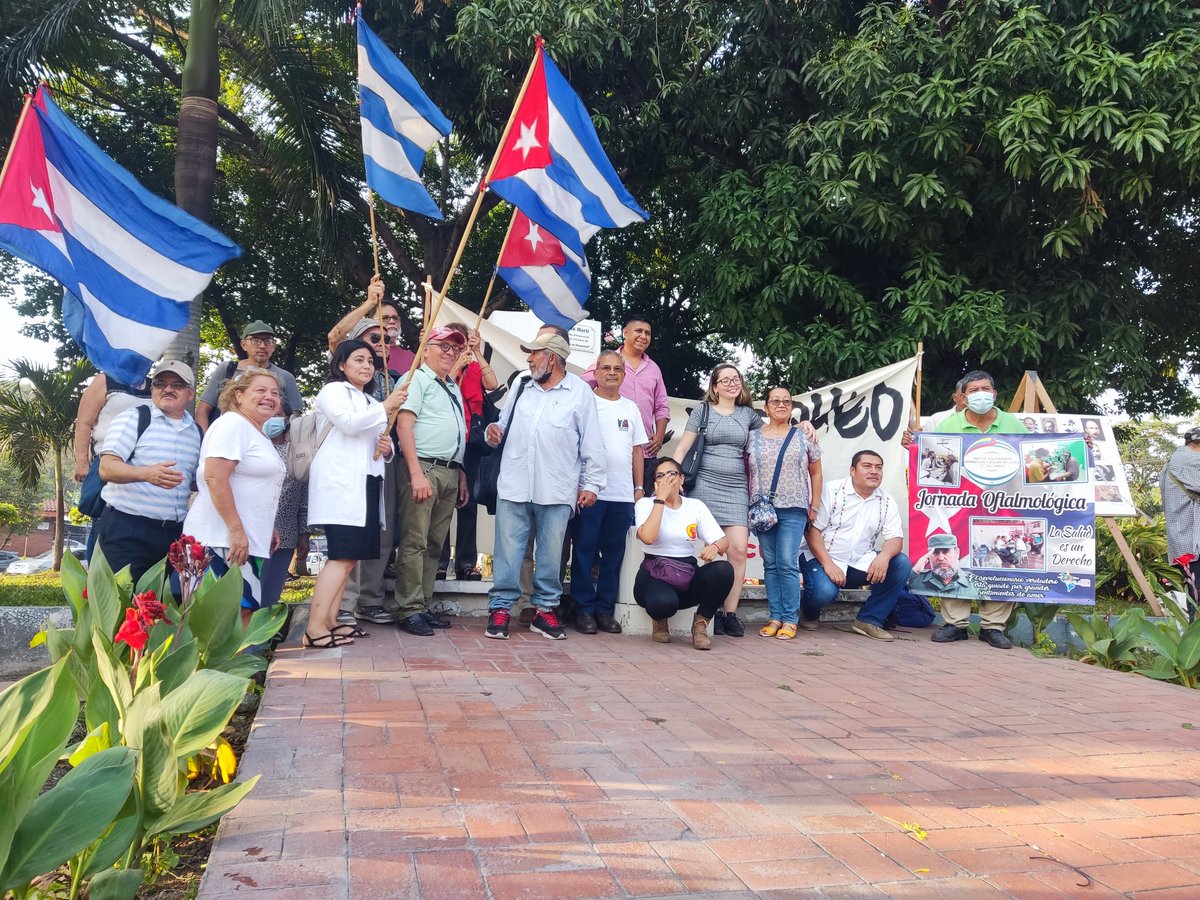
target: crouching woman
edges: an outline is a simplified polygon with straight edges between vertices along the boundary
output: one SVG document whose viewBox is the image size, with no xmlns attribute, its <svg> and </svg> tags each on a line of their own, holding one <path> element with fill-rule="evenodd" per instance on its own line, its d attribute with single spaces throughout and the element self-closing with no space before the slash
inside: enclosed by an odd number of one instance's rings
<svg viewBox="0 0 1200 900">
<path fill-rule="evenodd" d="M 679 464 L 669 457 L 656 459 L 650 469 L 652 493 L 635 504 L 636 536 L 643 545 L 646 556 L 634 582 L 634 598 L 653 620 L 653 641 L 669 643 L 669 619 L 681 609 L 696 608 L 691 631 L 693 647 L 700 650 L 710 650 L 709 623 L 733 586 L 734 568 L 728 561 L 715 559 L 727 552 L 729 539 L 701 500 L 682 497 L 683 474 Z M 706 564 L 698 565 L 696 556 Z"/>
</svg>

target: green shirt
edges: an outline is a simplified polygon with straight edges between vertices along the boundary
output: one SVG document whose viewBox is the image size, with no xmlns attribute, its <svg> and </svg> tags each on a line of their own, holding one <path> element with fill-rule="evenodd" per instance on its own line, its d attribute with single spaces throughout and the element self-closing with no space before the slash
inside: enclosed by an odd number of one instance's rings
<svg viewBox="0 0 1200 900">
<path fill-rule="evenodd" d="M 1016 415 L 1003 410 L 996 410 L 997 414 L 996 418 L 988 429 L 987 433 L 1018 434 L 1028 433 L 1028 430 Z M 935 429 L 935 433 L 981 433 L 980 429 L 966 420 L 966 410 L 948 415 Z"/>
<path fill-rule="evenodd" d="M 462 393 L 454 381 L 440 381 L 428 364 L 422 364 L 413 375 L 407 399 L 400 409 L 416 415 L 413 428 L 416 450 L 419 457 L 447 460 L 462 462 L 466 438 Z"/>
</svg>

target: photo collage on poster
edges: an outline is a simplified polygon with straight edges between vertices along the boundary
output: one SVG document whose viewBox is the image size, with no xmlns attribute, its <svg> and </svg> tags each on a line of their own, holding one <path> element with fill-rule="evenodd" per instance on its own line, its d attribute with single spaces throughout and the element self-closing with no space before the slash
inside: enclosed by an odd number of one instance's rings
<svg viewBox="0 0 1200 900">
<path fill-rule="evenodd" d="M 1097 516 L 1129 516 L 1137 514 L 1110 421 L 1104 416 L 1057 413 L 1016 413 L 1031 434 L 1068 433 L 1086 433 L 1092 437 L 1092 449 L 1090 455 L 1091 480 L 1094 490 Z"/>
<path fill-rule="evenodd" d="M 910 448 L 910 500 L 909 545 L 914 567 L 908 589 L 927 596 L 1089 605 L 1095 602 L 1095 515 L 1094 470 L 1088 466 L 1088 450 L 1082 434 L 1038 431 L 1027 435 L 921 434 Z"/>
</svg>

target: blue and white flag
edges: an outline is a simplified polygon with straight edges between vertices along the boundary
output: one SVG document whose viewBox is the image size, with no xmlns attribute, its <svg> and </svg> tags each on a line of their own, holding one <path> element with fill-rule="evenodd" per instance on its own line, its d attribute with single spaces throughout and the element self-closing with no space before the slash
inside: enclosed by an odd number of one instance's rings
<svg viewBox="0 0 1200 900">
<path fill-rule="evenodd" d="M 57 279 L 65 289 L 63 315 L 69 333 L 96 368 L 118 381 L 138 385 L 167 346 L 188 323 L 190 301 L 205 291 L 217 267 L 242 253 L 238 246 L 210 226 L 143 188 L 132 175 L 104 153 L 54 103 L 45 87 L 40 87 L 19 128 L 0 190 L 0 246 Z"/>
<path fill-rule="evenodd" d="M 536 59 L 525 93 L 513 114 L 513 125 L 499 153 L 496 166 L 487 176 L 487 186 L 560 240 L 564 247 L 582 258 L 585 243 L 602 228 L 623 227 L 649 217 L 622 184 L 605 153 L 586 109 L 539 42 Z"/>
<path fill-rule="evenodd" d="M 591 276 L 585 257 L 577 256 L 547 231 L 543 230 L 520 211 L 516 209 L 513 222 L 499 257 L 497 272 L 543 323 L 561 326 L 568 330 L 588 315 L 583 308 L 590 292 Z"/>
<path fill-rule="evenodd" d="M 429 99 L 408 70 L 358 16 L 358 50 L 360 117 L 367 185 L 390 204 L 440 220 L 442 214 L 420 180 L 419 173 L 429 148 L 452 131 L 452 124 Z"/>
</svg>

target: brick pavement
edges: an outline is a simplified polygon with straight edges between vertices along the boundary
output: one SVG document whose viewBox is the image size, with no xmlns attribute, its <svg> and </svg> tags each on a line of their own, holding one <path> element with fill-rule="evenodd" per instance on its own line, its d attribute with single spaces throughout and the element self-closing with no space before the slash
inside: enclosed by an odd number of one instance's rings
<svg viewBox="0 0 1200 900">
<path fill-rule="evenodd" d="M 919 631 L 889 646 L 830 629 L 786 643 L 757 637 L 716 638 L 709 654 L 629 636 L 579 636 L 556 643 L 517 629 L 508 643 L 483 639 L 483 620 L 468 620 L 428 640 L 376 625 L 372 637 L 344 650 L 280 652 L 273 666 L 241 771 L 264 779 L 222 825 L 200 896 L 204 900 L 238 897 L 302 898 L 719 897 L 1199 897 L 1200 888 L 1200 737 L 1200 695 L 1177 686 L 971 642 L 935 646 Z"/>
</svg>

